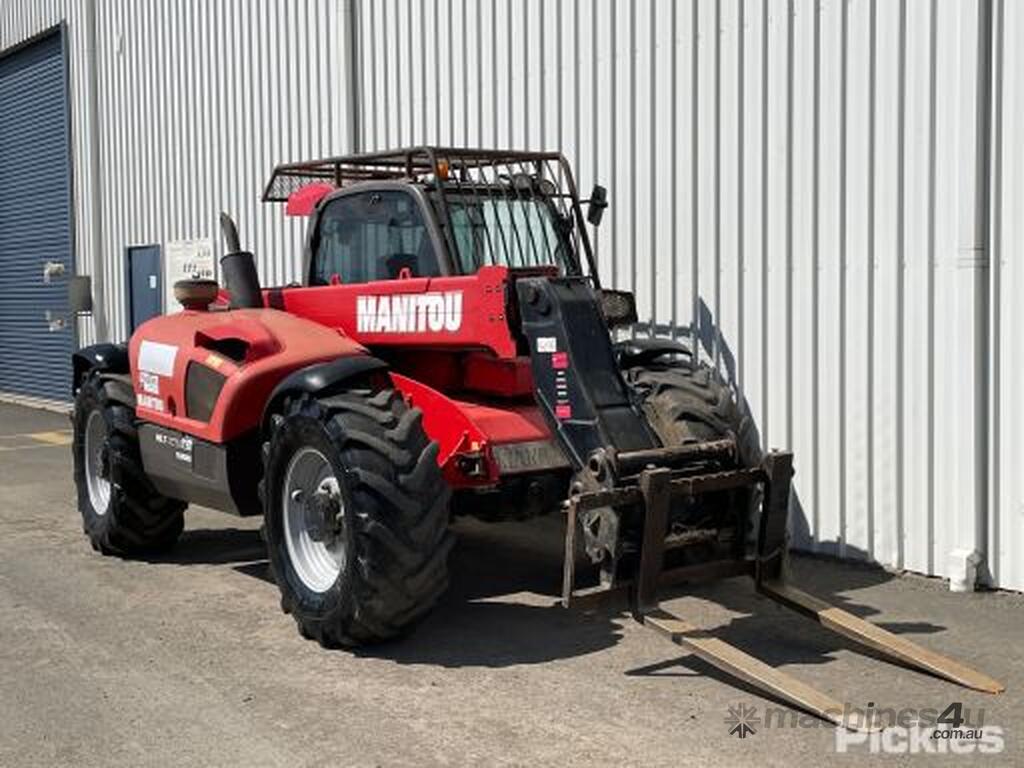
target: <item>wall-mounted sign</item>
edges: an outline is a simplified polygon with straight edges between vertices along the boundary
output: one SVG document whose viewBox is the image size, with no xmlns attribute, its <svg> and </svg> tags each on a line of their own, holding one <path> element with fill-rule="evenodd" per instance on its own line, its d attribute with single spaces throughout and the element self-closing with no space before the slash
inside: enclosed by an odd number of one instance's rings
<svg viewBox="0 0 1024 768">
<path fill-rule="evenodd" d="M 175 282 L 188 279 L 215 279 L 215 260 L 212 243 L 208 237 L 203 239 L 170 241 L 165 244 L 164 255 L 164 279 L 165 295 L 164 302 L 165 312 L 169 314 L 182 310 L 181 305 L 174 299 L 173 288 Z"/>
</svg>

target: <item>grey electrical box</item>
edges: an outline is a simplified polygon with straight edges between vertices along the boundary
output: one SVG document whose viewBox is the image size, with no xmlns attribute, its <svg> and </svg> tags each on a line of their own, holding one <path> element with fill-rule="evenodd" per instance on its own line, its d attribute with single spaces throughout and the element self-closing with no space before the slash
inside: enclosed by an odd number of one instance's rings
<svg viewBox="0 0 1024 768">
<path fill-rule="evenodd" d="M 87 314 L 92 312 L 93 304 L 91 286 L 91 276 L 85 275 L 80 275 L 70 278 L 68 288 L 69 308 L 72 314 Z"/>
</svg>

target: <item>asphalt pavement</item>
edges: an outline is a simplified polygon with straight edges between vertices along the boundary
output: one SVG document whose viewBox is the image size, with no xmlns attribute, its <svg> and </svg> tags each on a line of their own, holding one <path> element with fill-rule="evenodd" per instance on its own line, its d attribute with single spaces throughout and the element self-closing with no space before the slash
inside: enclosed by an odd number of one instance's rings
<svg viewBox="0 0 1024 768">
<path fill-rule="evenodd" d="M 621 605 L 585 614 L 555 606 L 560 576 L 560 520 L 495 525 L 458 521 L 450 590 L 434 613 L 406 640 L 360 651 L 327 651 L 299 636 L 291 618 L 281 613 L 258 532 L 259 518 L 238 518 L 199 508 L 187 512 L 185 534 L 170 555 L 148 561 L 126 561 L 95 554 L 82 533 L 71 477 L 70 424 L 64 415 L 0 403 L 0 766 L 391 766 L 410 765 L 705 766 L 863 764 L 897 765 L 939 760 L 951 765 L 1023 765 L 1024 727 L 1016 723 L 1024 698 L 1024 595 L 998 592 L 951 594 L 941 580 L 894 574 L 869 566 L 795 557 L 794 581 L 818 596 L 997 677 L 1008 687 L 999 697 L 980 694 L 872 657 L 825 630 L 755 594 L 748 579 L 729 579 L 667 599 L 668 609 L 854 708 L 961 711 L 969 728 L 984 722 L 983 744 L 924 739 L 891 728 L 887 737 L 866 743 L 775 702 L 691 656 L 633 621 Z"/>
</svg>

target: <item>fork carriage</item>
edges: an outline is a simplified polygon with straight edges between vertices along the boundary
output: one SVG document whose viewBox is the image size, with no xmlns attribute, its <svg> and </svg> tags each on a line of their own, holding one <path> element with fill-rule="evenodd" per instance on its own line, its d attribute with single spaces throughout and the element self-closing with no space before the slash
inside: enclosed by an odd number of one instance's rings
<svg viewBox="0 0 1024 768">
<path fill-rule="evenodd" d="M 766 454 L 761 467 L 695 475 L 661 466 L 654 452 L 640 456 L 622 455 L 626 463 L 638 460 L 645 465 L 632 483 L 615 489 L 576 494 L 566 501 L 565 554 L 561 603 L 566 607 L 584 605 L 617 590 L 627 590 L 634 619 L 717 668 L 799 708 L 852 730 L 879 731 L 877 724 L 845 720 L 844 704 L 713 636 L 659 606 L 658 589 L 680 584 L 707 581 L 746 574 L 754 580 L 755 589 L 761 594 L 892 661 L 984 693 L 1001 693 L 1005 687 L 994 679 L 877 626 L 790 585 L 785 579 L 786 527 L 792 472 L 792 453 L 777 451 Z M 707 493 L 760 485 L 762 505 L 755 555 L 749 558 L 729 558 L 664 569 L 665 551 L 695 542 L 699 537 L 682 538 L 665 535 L 668 511 L 673 499 L 694 497 Z M 581 513 L 601 506 L 639 505 L 644 511 L 644 533 L 635 578 L 581 590 L 575 588 L 576 530 Z M 686 455 L 728 454 L 736 450 L 729 440 L 687 446 Z"/>
</svg>

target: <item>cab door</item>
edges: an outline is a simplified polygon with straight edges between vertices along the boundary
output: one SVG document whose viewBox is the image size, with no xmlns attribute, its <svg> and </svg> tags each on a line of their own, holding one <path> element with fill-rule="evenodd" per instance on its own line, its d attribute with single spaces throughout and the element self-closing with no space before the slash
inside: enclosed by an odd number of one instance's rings
<svg viewBox="0 0 1024 768">
<path fill-rule="evenodd" d="M 348 192 L 328 199 L 319 213 L 310 242 L 310 257 L 306 279 L 307 285 L 358 284 L 382 280 L 437 277 L 443 274 L 437 239 L 417 197 L 405 189 L 383 188 Z"/>
</svg>

